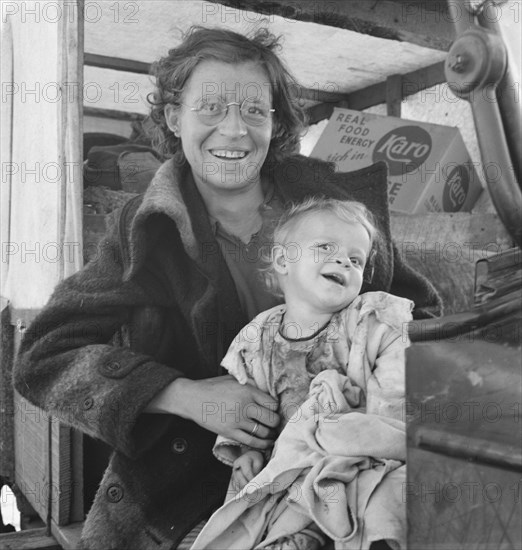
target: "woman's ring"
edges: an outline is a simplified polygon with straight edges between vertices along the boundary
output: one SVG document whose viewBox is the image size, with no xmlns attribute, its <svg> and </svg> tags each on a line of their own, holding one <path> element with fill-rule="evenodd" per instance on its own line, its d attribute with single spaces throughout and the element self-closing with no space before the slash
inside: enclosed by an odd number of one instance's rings
<svg viewBox="0 0 522 550">
<path fill-rule="evenodd" d="M 259 423 L 257 422 L 255 422 L 254 426 L 250 434 L 252 437 L 256 434 L 259 427 Z"/>
</svg>

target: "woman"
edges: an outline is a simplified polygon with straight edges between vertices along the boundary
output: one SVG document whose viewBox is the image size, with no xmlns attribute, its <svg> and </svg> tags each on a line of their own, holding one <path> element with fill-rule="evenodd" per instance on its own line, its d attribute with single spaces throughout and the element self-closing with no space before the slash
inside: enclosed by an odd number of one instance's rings
<svg viewBox="0 0 522 550">
<path fill-rule="evenodd" d="M 404 264 L 391 245 L 384 164 L 349 174 L 335 174 L 330 165 L 294 155 L 302 125 L 302 117 L 290 94 L 293 82 L 274 52 L 278 41 L 265 30 L 250 39 L 229 31 L 193 28 L 182 43 L 156 65 L 157 86 L 151 111 L 162 133 L 163 151 L 174 155 L 159 170 L 144 196 L 136 197 L 123 208 L 101 244 L 99 255 L 81 271 L 61 283 L 37 319 L 25 334 L 14 376 L 15 388 L 29 400 L 91 436 L 107 442 L 114 450 L 85 524 L 82 539 L 84 548 L 176 548 L 189 531 L 223 501 L 231 471 L 211 456 L 215 433 L 263 450 L 272 444 L 279 419 L 272 398 L 255 388 L 240 385 L 229 376 L 220 376 L 219 363 L 234 336 L 254 315 L 276 304 L 255 276 L 257 259 L 266 233 L 285 204 L 317 193 L 364 202 L 376 216 L 383 238 L 368 290 L 384 290 L 416 301 L 418 314 L 439 308 L 438 298 L 432 286 Z"/>
</svg>

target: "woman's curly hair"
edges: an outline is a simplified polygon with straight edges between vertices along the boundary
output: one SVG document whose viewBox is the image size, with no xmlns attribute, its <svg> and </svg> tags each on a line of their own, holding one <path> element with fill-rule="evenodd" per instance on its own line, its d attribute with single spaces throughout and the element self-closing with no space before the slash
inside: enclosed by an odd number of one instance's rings
<svg viewBox="0 0 522 550">
<path fill-rule="evenodd" d="M 170 50 L 167 55 L 152 65 L 152 73 L 156 78 L 155 90 L 147 98 L 151 106 L 151 117 L 157 125 L 152 134 L 152 141 L 159 153 L 165 156 L 171 156 L 181 148 L 180 141 L 168 127 L 164 112 L 165 105 L 179 103 L 184 86 L 198 64 L 206 60 L 215 60 L 227 63 L 257 62 L 266 73 L 270 82 L 274 109 L 274 132 L 267 157 L 277 160 L 296 152 L 305 123 L 304 113 L 298 102 L 298 85 L 275 52 L 280 48 L 279 38 L 272 34 L 265 28 L 258 29 L 251 38 L 226 29 L 193 26 L 188 30 L 179 46 Z"/>
</svg>

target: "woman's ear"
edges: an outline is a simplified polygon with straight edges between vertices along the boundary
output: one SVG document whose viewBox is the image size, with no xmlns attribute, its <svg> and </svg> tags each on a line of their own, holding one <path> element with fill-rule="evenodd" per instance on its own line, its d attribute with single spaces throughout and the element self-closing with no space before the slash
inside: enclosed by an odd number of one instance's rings
<svg viewBox="0 0 522 550">
<path fill-rule="evenodd" d="M 164 109 L 164 112 L 167 125 L 176 137 L 180 138 L 179 115 L 179 107 L 171 104 L 167 104 Z"/>
<path fill-rule="evenodd" d="M 287 272 L 287 261 L 285 255 L 285 247 L 282 245 L 274 245 L 272 252 L 272 260 L 273 266 L 276 272 L 281 275 L 285 275 Z"/>
</svg>

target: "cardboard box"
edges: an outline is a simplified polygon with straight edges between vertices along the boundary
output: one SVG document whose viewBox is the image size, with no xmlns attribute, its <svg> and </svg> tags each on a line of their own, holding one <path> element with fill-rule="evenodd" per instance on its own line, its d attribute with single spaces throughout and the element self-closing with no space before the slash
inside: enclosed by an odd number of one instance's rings
<svg viewBox="0 0 522 550">
<path fill-rule="evenodd" d="M 383 159 L 388 165 L 388 190 L 391 210 L 406 213 L 470 211 L 482 191 L 482 186 L 459 132 L 456 128 L 364 113 L 352 110 L 336 108 L 310 156 L 335 162 L 338 171 L 349 171 L 361 168 Z"/>
</svg>

